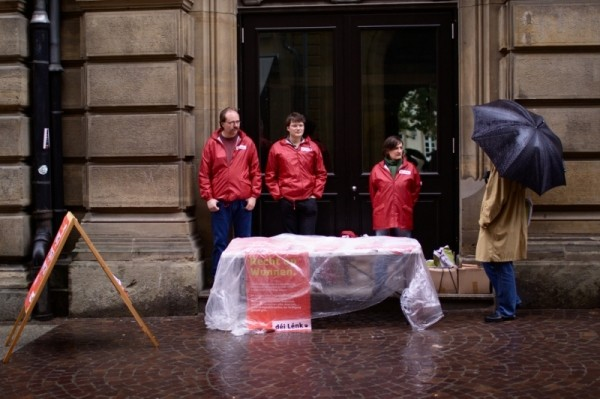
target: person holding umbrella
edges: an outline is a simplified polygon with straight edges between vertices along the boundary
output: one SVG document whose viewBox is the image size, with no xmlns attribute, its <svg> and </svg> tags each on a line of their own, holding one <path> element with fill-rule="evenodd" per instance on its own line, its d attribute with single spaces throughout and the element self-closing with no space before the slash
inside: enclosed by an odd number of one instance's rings
<svg viewBox="0 0 600 399">
<path fill-rule="evenodd" d="M 492 165 L 481 206 L 479 221 L 480 227 L 476 250 L 476 260 L 481 263 L 493 287 L 495 295 L 495 312 L 485 317 L 485 322 L 498 322 L 516 319 L 516 309 L 521 301 L 517 293 L 516 282 L 513 261 L 527 258 L 528 209 L 526 195 L 526 188 L 520 183 L 503 178 L 499 174 L 496 167 Z"/>
<path fill-rule="evenodd" d="M 517 307 L 521 301 L 517 293 L 513 261 L 527 258 L 527 234 L 532 201 L 526 199 L 526 188 L 530 189 L 541 195 L 552 188 L 566 184 L 565 171 L 562 156 L 562 142 L 546 124 L 541 116 L 529 111 L 515 101 L 501 99 L 485 104 L 474 106 L 474 130 L 472 138 L 483 150 L 492 162 L 492 166 L 483 198 L 479 220 L 480 229 L 476 250 L 476 260 L 481 261 L 494 289 L 496 309 L 493 314 L 485 317 L 485 322 L 501 322 L 515 319 Z"/>
</svg>

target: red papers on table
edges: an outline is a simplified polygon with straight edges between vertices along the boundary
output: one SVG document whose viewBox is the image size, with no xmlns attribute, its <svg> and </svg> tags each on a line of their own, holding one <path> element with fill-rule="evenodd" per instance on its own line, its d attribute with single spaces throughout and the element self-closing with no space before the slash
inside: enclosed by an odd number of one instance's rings
<svg viewBox="0 0 600 399">
<path fill-rule="evenodd" d="M 311 331 L 310 284 L 310 266 L 308 252 L 298 253 L 272 254 L 268 253 L 245 254 L 247 307 L 246 315 L 248 329 L 253 330 L 296 331 Z"/>
</svg>

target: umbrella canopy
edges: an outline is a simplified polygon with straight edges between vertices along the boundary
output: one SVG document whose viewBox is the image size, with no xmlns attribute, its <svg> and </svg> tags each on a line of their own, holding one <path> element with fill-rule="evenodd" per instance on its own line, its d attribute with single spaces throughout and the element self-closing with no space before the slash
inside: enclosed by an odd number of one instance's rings
<svg viewBox="0 0 600 399">
<path fill-rule="evenodd" d="M 519 104 L 510 100 L 497 100 L 486 104 L 474 106 L 474 130 L 472 138 L 486 153 L 502 177 L 518 182 L 531 189 L 540 195 L 552 188 L 566 184 L 564 164 L 562 154 L 562 145 L 560 140 L 548 127 L 541 116 L 529 111 Z"/>
</svg>

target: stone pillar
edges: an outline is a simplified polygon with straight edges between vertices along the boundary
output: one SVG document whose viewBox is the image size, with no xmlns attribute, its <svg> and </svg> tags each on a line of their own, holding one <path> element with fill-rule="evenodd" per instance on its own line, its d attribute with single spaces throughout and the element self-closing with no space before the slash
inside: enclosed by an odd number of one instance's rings
<svg viewBox="0 0 600 399">
<path fill-rule="evenodd" d="M 196 105 L 193 111 L 196 122 L 196 143 L 195 153 L 201 154 L 203 147 L 211 132 L 218 127 L 218 113 L 227 106 L 237 107 L 238 73 L 237 53 L 239 42 L 239 37 L 237 29 L 237 0 L 220 0 L 218 1 L 195 1 L 190 13 L 195 23 L 194 43 L 196 56 L 194 62 Z M 196 184 L 194 193 L 197 205 L 196 209 L 198 231 L 201 238 L 205 258 L 210 259 L 212 248 L 212 239 L 209 213 L 205 202 L 199 198 L 198 188 Z M 198 172 L 199 155 L 194 159 L 194 170 Z M 241 109 L 241 118 L 245 114 Z"/>
<path fill-rule="evenodd" d="M 482 178 L 484 171 L 489 168 L 483 152 L 471 138 L 473 127 L 473 106 L 491 101 L 499 98 L 500 85 L 499 80 L 500 61 L 503 55 L 500 51 L 500 35 L 501 31 L 500 16 L 505 0 L 459 0 L 459 88 L 459 110 L 460 174 L 461 234 L 460 253 L 464 255 L 474 254 L 478 231 L 478 220 L 484 185 Z"/>
<path fill-rule="evenodd" d="M 30 102 L 28 89 L 29 81 L 29 71 L 24 62 L 28 55 L 28 19 L 22 14 L 25 1 L 12 1 L 0 3 L 0 227 L 0 320 L 15 319 L 23 305 L 28 286 L 27 269 L 30 256 L 31 232 L 31 216 L 26 213 L 26 208 L 31 205 L 31 169 L 28 165 L 28 159 L 31 155 L 29 128 L 29 119 L 24 113 Z"/>
<path fill-rule="evenodd" d="M 65 69 L 66 90 L 65 107 L 72 107 L 73 113 L 65 118 L 66 135 L 76 139 L 81 148 L 71 148 L 70 155 L 83 157 L 83 163 L 72 158 L 64 174 L 74 179 L 64 184 L 81 188 L 82 226 L 112 271 L 128 292 L 136 308 L 143 315 L 170 315 L 195 314 L 198 310 L 198 292 L 201 285 L 201 257 L 195 227 L 194 204 L 195 177 L 194 162 L 195 151 L 194 88 L 194 22 L 189 14 L 191 2 L 183 0 L 145 1 L 75 0 L 72 9 L 80 12 L 79 26 L 81 65 Z M 69 315 L 87 317 L 126 315 L 128 311 L 84 242 L 80 239 L 74 250 L 74 260 L 69 267 L 70 302 Z M 77 202 L 77 195 L 67 195 L 66 201 Z M 66 18 L 66 26 L 74 23 Z"/>
</svg>

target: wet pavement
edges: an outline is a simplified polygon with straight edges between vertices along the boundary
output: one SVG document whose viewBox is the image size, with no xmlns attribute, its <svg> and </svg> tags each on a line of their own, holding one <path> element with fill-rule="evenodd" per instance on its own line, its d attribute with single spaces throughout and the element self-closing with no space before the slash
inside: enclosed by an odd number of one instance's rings
<svg viewBox="0 0 600 399">
<path fill-rule="evenodd" d="M 6 364 L 0 364 L 0 397 L 5 398 L 405 398 L 598 398 L 600 393 L 600 309 L 568 310 L 520 310 L 518 320 L 487 324 L 482 321 L 488 309 L 445 309 L 445 318 L 423 332 L 413 331 L 402 316 L 397 299 L 392 298 L 374 307 L 346 315 L 314 320 L 312 332 L 271 333 L 236 336 L 228 332 L 205 329 L 203 316 L 142 318 L 160 345 L 157 349 L 133 318 L 63 319 L 43 323 L 33 321 L 26 325 L 19 347 Z M 6 339 L 12 323 L 2 322 L 2 341 Z"/>
</svg>

